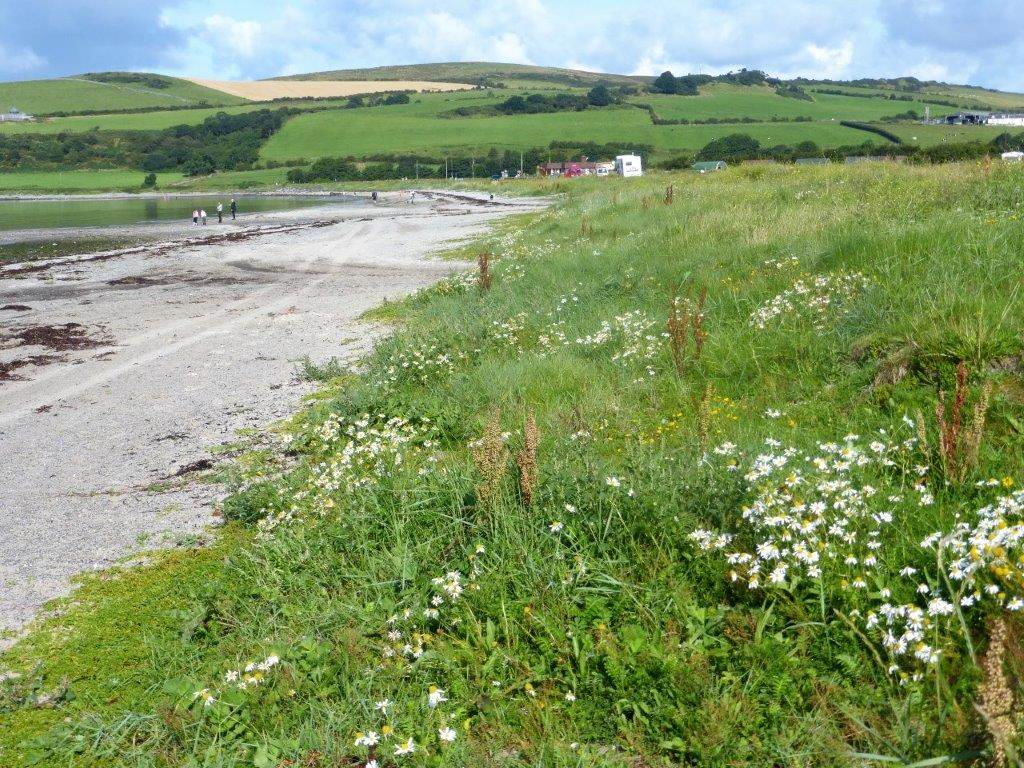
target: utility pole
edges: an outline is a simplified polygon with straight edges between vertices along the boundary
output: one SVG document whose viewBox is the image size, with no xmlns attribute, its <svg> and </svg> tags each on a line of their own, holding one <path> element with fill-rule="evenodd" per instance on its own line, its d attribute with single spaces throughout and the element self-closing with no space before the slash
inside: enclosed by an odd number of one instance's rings
<svg viewBox="0 0 1024 768">
<path fill-rule="evenodd" d="M 519 168 L 520 176 L 522 176 L 523 172 L 523 153 L 521 150 L 520 155 L 520 164 Z"/>
<path fill-rule="evenodd" d="M 418 180 L 418 161 L 419 160 L 415 161 L 415 175 L 417 182 Z"/>
<path fill-rule="evenodd" d="M 471 159 L 471 178 L 475 179 L 475 154 Z"/>
</svg>

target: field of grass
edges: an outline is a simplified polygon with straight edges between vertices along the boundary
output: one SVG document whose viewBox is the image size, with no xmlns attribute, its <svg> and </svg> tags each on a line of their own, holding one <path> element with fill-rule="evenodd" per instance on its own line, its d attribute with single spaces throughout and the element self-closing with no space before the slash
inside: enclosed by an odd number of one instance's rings
<svg viewBox="0 0 1024 768">
<path fill-rule="evenodd" d="M 661 156 L 675 151 L 699 149 L 713 139 L 740 131 L 750 134 L 766 145 L 793 144 L 810 139 L 825 147 L 862 143 L 867 137 L 862 132 L 828 123 L 787 123 L 741 125 L 654 126 L 645 110 L 626 107 L 530 115 L 437 119 L 421 104 L 302 115 L 292 119 L 263 146 L 262 159 L 281 161 L 296 158 L 414 152 L 435 154 L 476 152 L 483 155 L 491 146 L 500 149 L 524 149 L 547 146 L 552 140 L 636 143 L 653 145 Z"/>
<path fill-rule="evenodd" d="M 255 105 L 243 105 L 195 109 L 167 110 L 123 114 L 114 113 L 93 115 L 50 118 L 28 123 L 0 123 L 0 134 L 37 133 L 53 134 L 66 132 L 77 133 L 95 130 L 124 130 L 141 131 L 160 130 L 177 125 L 186 124 L 198 124 L 207 118 L 220 112 L 235 114 L 277 106 Z"/>
<path fill-rule="evenodd" d="M 643 94 L 632 99 L 634 102 L 651 104 L 659 116 L 666 119 L 751 118 L 757 120 L 766 120 L 775 117 L 809 117 L 817 121 L 872 121 L 913 109 L 924 115 L 924 104 L 917 103 L 816 94 L 813 102 L 778 96 L 771 87 L 747 87 L 724 84 L 714 84 L 702 88 L 699 96 L 672 96 L 653 94 Z M 951 108 L 932 107 L 932 114 L 937 115 L 952 112 Z"/>
<path fill-rule="evenodd" d="M 988 142 L 1008 130 L 995 126 L 959 126 L 904 124 L 884 124 L 885 130 L 889 131 L 900 137 L 904 143 L 922 146 L 933 146 L 945 143 Z M 1011 133 L 1017 133 L 1013 129 L 1009 129 Z"/>
<path fill-rule="evenodd" d="M 97 170 L 45 171 L 0 172 L 0 193 L 10 194 L 14 192 L 37 193 L 87 192 L 112 191 L 126 189 L 139 191 L 146 174 L 141 171 L 118 169 L 95 169 Z M 181 181 L 184 177 L 179 173 L 160 173 L 157 179 L 161 187 Z"/>
<path fill-rule="evenodd" d="M 159 107 L 190 106 L 205 103 L 212 105 L 229 105 L 246 103 L 241 99 L 176 78 L 170 87 L 161 89 L 150 88 L 137 84 L 104 83 L 70 77 L 58 79 L 0 83 L 0 101 L 6 108 L 12 105 L 29 114 L 43 114 L 89 110 L 116 110 Z"/>
<path fill-rule="evenodd" d="M 962 86 L 951 85 L 942 87 L 928 87 L 923 90 L 924 93 L 967 103 L 975 103 L 983 106 L 1019 110 L 1024 109 L 1024 94 L 979 89 Z"/>
<path fill-rule="evenodd" d="M 357 375 L 306 366 L 326 387 L 306 411 L 275 432 L 281 440 L 225 471 L 240 490 L 223 504 L 232 527 L 217 548 L 97 580 L 2 658 L 20 676 L 0 684 L 0 763 L 47 766 L 362 766 L 374 758 L 382 766 L 936 766 L 982 759 L 1021 748 L 1015 717 L 994 708 L 1021 701 L 1024 526 L 1024 416 L 1022 278 L 1024 168 L 949 165 L 934 167 L 742 167 L 709 176 L 654 174 L 641 179 L 524 183 L 536 192 L 563 194 L 555 210 L 513 221 L 454 255 L 492 254 L 487 290 L 472 271 L 372 315 L 398 324 Z"/>
<path fill-rule="evenodd" d="M 1024 108 L 1024 94 L 1006 92 L 952 85 L 946 86 L 928 86 L 919 91 L 897 91 L 902 96 L 911 96 L 918 100 L 925 100 L 929 97 L 944 101 L 951 101 L 962 105 L 965 109 L 990 107 L 1001 108 Z M 822 88 L 829 90 L 839 90 L 854 94 L 869 94 L 886 97 L 893 93 L 895 88 L 865 87 L 840 84 L 808 84 L 807 89 L 812 92 Z M 934 110 L 945 108 L 941 105 L 932 105 L 933 114 L 937 114 Z M 911 104 L 897 101 L 897 104 Z M 955 108 L 945 107 L 955 112 Z"/>
<path fill-rule="evenodd" d="M 286 107 L 313 108 L 322 107 L 327 108 L 344 106 L 348 99 L 300 100 L 302 99 L 196 109 L 164 110 L 134 113 L 117 113 L 49 118 L 27 123 L 0 123 L 0 134 L 39 133 L 53 134 L 65 132 L 84 132 L 96 129 L 102 130 L 133 131 L 159 130 L 181 124 L 195 125 L 220 112 L 235 114 L 263 109 L 276 109 Z M 403 108 L 413 114 L 432 115 L 462 106 L 490 105 L 503 100 L 518 91 L 490 91 L 444 94 L 424 94 L 413 96 L 412 102 Z"/>
</svg>

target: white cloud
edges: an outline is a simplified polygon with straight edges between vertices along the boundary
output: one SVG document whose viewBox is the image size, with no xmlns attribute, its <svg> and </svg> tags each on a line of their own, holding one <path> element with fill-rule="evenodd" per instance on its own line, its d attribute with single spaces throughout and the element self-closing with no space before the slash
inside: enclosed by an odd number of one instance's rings
<svg viewBox="0 0 1024 768">
<path fill-rule="evenodd" d="M 220 14 L 215 14 L 205 18 L 203 23 L 206 32 L 211 42 L 215 41 L 226 46 L 234 54 L 246 58 L 254 56 L 266 41 L 262 40 L 263 26 L 258 21 L 239 21 Z"/>
<path fill-rule="evenodd" d="M 1008 0 L 928 0 L 863 0 L 852 14 L 848 0 L 673 0 L 654 13 L 640 3 L 563 0 L 439 0 L 428 4 L 418 0 L 251 0 L 244 6 L 228 0 L 166 0 L 161 22 L 176 33 L 174 46 L 154 51 L 154 61 L 169 62 L 176 73 L 222 77 L 264 77 L 329 69 L 440 61 L 504 61 L 570 67 L 585 62 L 589 70 L 655 75 L 662 71 L 718 73 L 746 66 L 778 75 L 841 78 L 909 75 L 1024 89 L 1024 72 L 1019 65 L 1019 52 L 1024 46 L 1024 27 L 1006 23 Z"/>
<path fill-rule="evenodd" d="M 24 46 L 12 47 L 0 42 L 0 73 L 9 73 L 13 75 L 23 75 L 40 69 L 46 65 L 46 60 L 30 48 Z"/>
<path fill-rule="evenodd" d="M 850 65 L 853 61 L 854 53 L 854 46 L 852 41 L 846 40 L 839 47 L 831 48 L 808 43 L 805 49 L 815 65 L 815 71 L 809 74 L 828 79 L 838 79 L 847 74 Z"/>
</svg>

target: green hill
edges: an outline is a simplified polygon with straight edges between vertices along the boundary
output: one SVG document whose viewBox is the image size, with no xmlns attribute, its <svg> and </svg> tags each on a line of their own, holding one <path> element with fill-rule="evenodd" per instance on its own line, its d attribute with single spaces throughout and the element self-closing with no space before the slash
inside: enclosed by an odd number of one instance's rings
<svg viewBox="0 0 1024 768">
<path fill-rule="evenodd" d="M 112 112 L 131 110 L 189 107 L 201 105 L 217 106 L 243 104 L 246 100 L 204 87 L 183 79 L 145 73 L 108 72 L 86 74 L 55 79 L 0 83 L 0 109 L 15 106 L 24 112 L 36 115 L 81 112 Z"/>
<path fill-rule="evenodd" d="M 619 84 L 641 84 L 650 82 L 651 78 L 592 72 L 580 70 L 517 64 L 482 62 L 448 62 L 443 63 L 403 65 L 356 69 L 335 70 L 289 76 L 275 79 L 308 80 L 416 80 L 476 83 L 487 81 L 521 81 L 571 86 L 591 86 L 599 82 L 607 82 Z"/>
</svg>

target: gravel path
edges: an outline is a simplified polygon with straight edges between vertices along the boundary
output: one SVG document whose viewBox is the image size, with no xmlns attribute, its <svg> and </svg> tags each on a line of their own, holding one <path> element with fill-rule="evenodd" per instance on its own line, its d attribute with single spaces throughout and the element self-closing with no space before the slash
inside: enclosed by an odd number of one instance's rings
<svg viewBox="0 0 1024 768">
<path fill-rule="evenodd" d="M 211 456 L 211 449 L 235 440 L 239 429 L 264 425 L 294 412 L 311 387 L 295 378 L 298 357 L 354 359 L 366 351 L 377 330 L 358 319 L 368 308 L 431 283 L 459 265 L 426 258 L 451 242 L 479 234 L 496 218 L 538 205 L 527 201 L 475 202 L 467 198 L 422 197 L 412 206 L 387 197 L 382 204 L 303 210 L 300 215 L 266 214 L 239 227 L 207 227 L 218 242 L 188 245 L 180 241 L 195 233 L 182 227 L 176 243 L 165 242 L 119 255 L 31 263 L 32 271 L 0 270 L 0 532 L 0 632 L 23 626 L 47 600 L 69 592 L 73 575 L 107 566 L 144 547 L 170 543 L 215 521 L 213 504 L 222 488 L 199 482 L 165 482 L 183 467 Z"/>
</svg>

